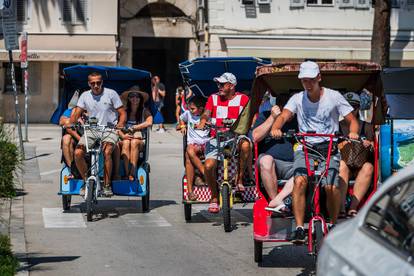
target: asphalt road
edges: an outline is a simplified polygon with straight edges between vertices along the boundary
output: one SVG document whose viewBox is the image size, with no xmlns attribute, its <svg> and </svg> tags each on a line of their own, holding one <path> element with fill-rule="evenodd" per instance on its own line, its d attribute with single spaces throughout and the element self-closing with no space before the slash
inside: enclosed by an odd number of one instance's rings
<svg viewBox="0 0 414 276">
<path fill-rule="evenodd" d="M 253 261 L 252 214 L 252 204 L 235 206 L 233 213 L 236 228 L 230 233 L 224 232 L 220 216 L 209 215 L 206 210 L 207 205 L 198 205 L 193 212 L 193 219 L 191 223 L 185 223 L 181 198 L 181 178 L 183 173 L 181 136 L 172 130 L 163 134 L 151 133 L 150 155 L 151 171 L 151 211 L 145 215 L 140 213 L 140 199 L 123 197 L 99 200 L 98 214 L 93 222 L 86 222 L 84 211 L 85 207 L 80 197 L 72 198 L 72 212 L 61 213 L 61 198 L 57 195 L 60 167 L 60 128 L 48 125 L 30 125 L 27 168 L 24 178 L 25 197 L 24 195 L 25 231 L 29 261 L 30 275 L 275 275 L 307 275 L 313 271 L 313 262 L 311 257 L 307 255 L 305 247 L 297 247 L 287 244 L 264 244 L 264 262 L 260 267 Z"/>
</svg>

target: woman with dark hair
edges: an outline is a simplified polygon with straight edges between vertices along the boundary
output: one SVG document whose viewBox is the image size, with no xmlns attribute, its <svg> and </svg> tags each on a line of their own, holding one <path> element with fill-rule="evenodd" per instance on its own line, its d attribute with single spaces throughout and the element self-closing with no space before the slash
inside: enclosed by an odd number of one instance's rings
<svg viewBox="0 0 414 276">
<path fill-rule="evenodd" d="M 125 174 L 125 178 L 132 181 L 135 180 L 138 160 L 139 152 L 143 150 L 145 142 L 143 138 L 142 131 L 153 125 L 153 117 L 145 104 L 148 100 L 149 96 L 148 94 L 139 90 L 139 88 L 135 86 L 124 92 L 121 96 L 127 111 L 127 122 L 126 126 L 128 130 L 126 133 L 120 131 L 120 136 L 121 140 L 120 144 L 121 150 L 121 158 L 123 161 Z"/>
</svg>

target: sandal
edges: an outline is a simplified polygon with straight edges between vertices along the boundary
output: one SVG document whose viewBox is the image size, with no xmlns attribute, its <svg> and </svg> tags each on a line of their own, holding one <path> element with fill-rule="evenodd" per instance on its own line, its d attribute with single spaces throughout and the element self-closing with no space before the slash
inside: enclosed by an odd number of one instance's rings
<svg viewBox="0 0 414 276">
<path fill-rule="evenodd" d="M 288 209 L 286 205 L 282 203 L 282 204 L 279 205 L 275 207 L 268 207 L 270 206 L 265 207 L 265 210 L 270 211 L 281 214 L 281 213 L 285 213 L 288 212 Z"/>
<path fill-rule="evenodd" d="M 220 208 L 218 204 L 219 203 L 213 202 L 209 204 L 208 211 L 210 213 L 215 213 L 213 214 L 219 213 L 220 209 Z"/>
<path fill-rule="evenodd" d="M 359 213 L 355 210 L 349 210 L 348 212 L 348 216 L 350 217 L 354 217 Z"/>
<path fill-rule="evenodd" d="M 131 175 L 128 177 L 129 182 L 130 181 L 135 181 L 135 177 Z"/>
<path fill-rule="evenodd" d="M 189 201 L 196 201 L 198 198 L 198 196 L 193 192 L 189 192 L 187 197 Z"/>
<path fill-rule="evenodd" d="M 245 192 L 245 186 L 242 184 L 237 184 L 236 187 L 236 191 L 239 192 Z"/>
</svg>

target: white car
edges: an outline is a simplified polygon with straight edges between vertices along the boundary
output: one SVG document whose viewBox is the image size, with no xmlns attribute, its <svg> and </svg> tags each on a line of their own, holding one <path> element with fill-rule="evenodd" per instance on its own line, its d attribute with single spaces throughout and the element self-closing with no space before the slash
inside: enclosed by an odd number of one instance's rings
<svg viewBox="0 0 414 276">
<path fill-rule="evenodd" d="M 334 228 L 328 235 L 324 241 L 317 261 L 317 275 L 383 275 L 414 276 L 414 165 L 410 165 L 394 176 L 388 179 L 362 209 L 356 217 L 348 220 Z"/>
</svg>

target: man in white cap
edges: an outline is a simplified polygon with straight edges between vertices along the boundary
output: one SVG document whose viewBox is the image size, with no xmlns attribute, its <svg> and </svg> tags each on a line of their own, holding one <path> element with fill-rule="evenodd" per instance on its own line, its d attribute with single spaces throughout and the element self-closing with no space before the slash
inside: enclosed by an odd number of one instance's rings
<svg viewBox="0 0 414 276">
<path fill-rule="evenodd" d="M 213 79 L 217 84 L 219 89 L 218 93 L 209 96 L 204 112 L 200 120 L 199 129 L 203 129 L 210 118 L 212 124 L 219 127 L 224 125 L 223 122 L 224 119 L 229 119 L 235 122 L 250 99 L 247 96 L 234 90 L 237 84 L 236 78 L 232 73 L 227 72 Z M 205 178 L 211 190 L 211 199 L 208 211 L 212 213 L 219 213 L 218 196 L 218 191 L 216 179 L 216 173 L 218 154 L 218 148 L 216 134 L 216 130 L 210 130 L 211 139 L 206 146 L 205 159 Z M 236 181 L 236 188 L 243 193 L 244 189 L 243 180 L 246 167 L 252 164 L 247 164 L 251 154 L 251 147 L 250 140 L 245 136 L 239 136 L 237 141 L 239 153 L 239 166 Z M 224 141 L 222 145 L 230 143 L 232 141 Z"/>
<path fill-rule="evenodd" d="M 322 134 L 333 134 L 338 131 L 339 125 L 339 117 L 342 116 L 350 124 L 350 130 L 349 137 L 353 139 L 359 139 L 358 131 L 359 127 L 358 122 L 352 113 L 353 109 L 351 106 L 339 92 L 331 89 L 320 86 L 321 76 L 318 64 L 311 61 L 301 63 L 298 77 L 301 81 L 304 90 L 296 94 L 291 97 L 281 113 L 274 122 L 271 133 L 272 137 L 282 137 L 281 129 L 285 123 L 291 119 L 296 114 L 297 116 L 299 131 L 303 133 L 310 132 L 314 132 Z M 293 211 L 295 218 L 297 227 L 295 231 L 291 234 L 290 239 L 293 243 L 300 244 L 304 243 L 306 235 L 304 229 L 304 225 L 306 205 L 306 192 L 308 181 L 308 176 L 307 169 L 303 147 L 299 145 L 294 154 L 294 187 L 292 195 L 293 203 Z M 331 156 L 328 173 L 328 176 L 323 178 L 321 184 L 325 189 L 327 197 L 327 207 L 330 219 L 330 226 L 335 224 L 339 213 L 341 202 L 341 195 L 339 187 L 339 168 L 340 156 L 336 149 Z M 317 148 L 326 150 L 330 139 L 326 137 L 307 137 L 306 142 Z M 312 164 L 317 157 L 308 150 L 309 163 Z M 318 167 L 323 168 L 326 166 L 325 162 L 320 162 Z"/>
</svg>

